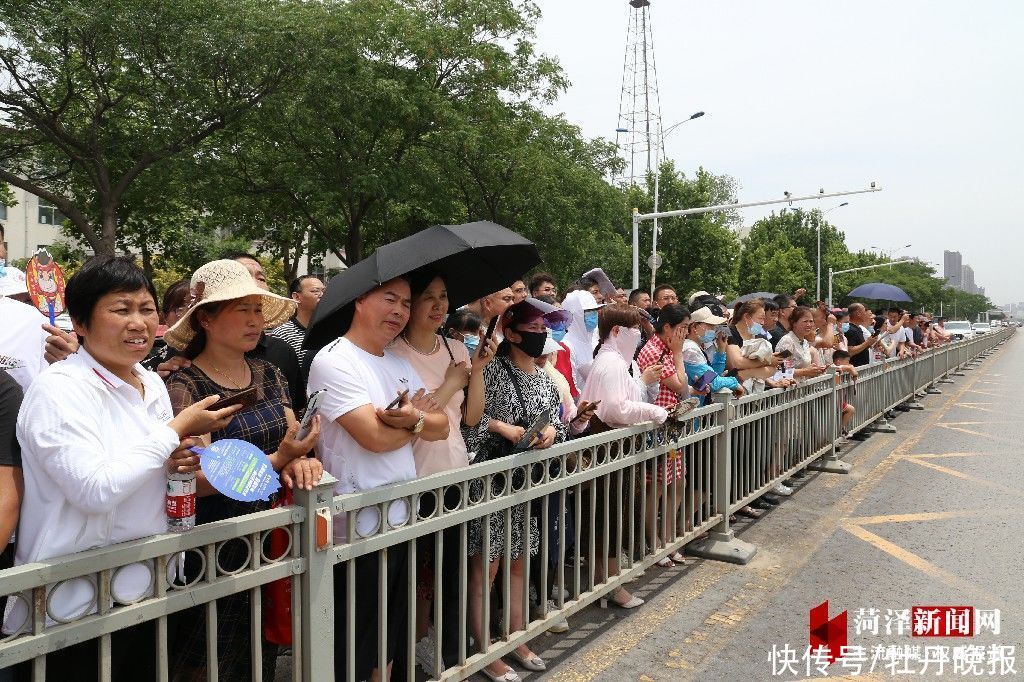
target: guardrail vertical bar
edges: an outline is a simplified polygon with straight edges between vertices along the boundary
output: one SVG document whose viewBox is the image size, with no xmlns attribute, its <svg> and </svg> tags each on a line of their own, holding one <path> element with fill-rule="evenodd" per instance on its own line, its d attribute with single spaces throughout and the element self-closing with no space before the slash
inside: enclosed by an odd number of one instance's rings
<svg viewBox="0 0 1024 682">
<path fill-rule="evenodd" d="M 724 389 L 715 395 L 717 401 L 722 403 L 723 407 L 719 421 L 723 428 L 716 438 L 715 449 L 715 464 L 717 476 L 714 487 L 714 511 L 721 517 L 719 523 L 708 533 L 708 537 L 700 544 L 695 543 L 687 548 L 688 552 L 698 556 L 741 564 L 747 564 L 756 552 L 756 547 L 735 537 L 729 525 L 729 519 L 732 455 L 732 416 L 734 410 L 731 391 Z"/>
<path fill-rule="evenodd" d="M 808 465 L 807 469 L 832 473 L 849 473 L 853 466 L 839 458 L 836 443 L 838 439 L 841 419 L 840 414 L 842 407 L 840 399 L 839 382 L 841 375 L 837 373 L 836 367 L 832 367 L 827 371 L 831 379 L 829 383 L 831 388 L 828 399 L 829 410 L 816 410 L 826 422 L 823 427 L 831 441 L 831 450 L 820 458 Z M 812 452 L 817 446 L 817 439 L 811 446 Z"/>
</svg>

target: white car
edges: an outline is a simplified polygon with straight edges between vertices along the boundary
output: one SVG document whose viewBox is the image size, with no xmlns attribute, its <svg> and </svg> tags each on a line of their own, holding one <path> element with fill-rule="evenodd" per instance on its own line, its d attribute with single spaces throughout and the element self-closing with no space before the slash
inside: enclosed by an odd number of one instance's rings
<svg viewBox="0 0 1024 682">
<path fill-rule="evenodd" d="M 976 335 L 982 335 L 988 333 L 992 331 L 991 327 L 989 323 L 983 322 L 974 323 L 972 327 Z"/>
<path fill-rule="evenodd" d="M 953 340 L 960 340 L 964 339 L 969 340 L 975 338 L 975 333 L 971 325 L 968 321 L 947 321 L 944 326 L 945 331 L 950 334 Z"/>
</svg>

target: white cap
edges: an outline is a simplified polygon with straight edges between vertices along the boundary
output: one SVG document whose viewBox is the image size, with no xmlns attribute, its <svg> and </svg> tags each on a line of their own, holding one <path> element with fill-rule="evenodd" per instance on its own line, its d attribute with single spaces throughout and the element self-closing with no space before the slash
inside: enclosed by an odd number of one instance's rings
<svg viewBox="0 0 1024 682">
<path fill-rule="evenodd" d="M 710 296 L 709 292 L 702 290 L 694 292 L 689 296 L 688 300 L 688 304 L 692 304 L 697 297 L 704 296 Z"/>
<path fill-rule="evenodd" d="M 4 269 L 4 274 L 0 279 L 0 295 L 6 296 L 15 295 L 28 292 L 26 281 L 26 277 L 23 271 L 13 266 L 8 265 Z"/>
</svg>

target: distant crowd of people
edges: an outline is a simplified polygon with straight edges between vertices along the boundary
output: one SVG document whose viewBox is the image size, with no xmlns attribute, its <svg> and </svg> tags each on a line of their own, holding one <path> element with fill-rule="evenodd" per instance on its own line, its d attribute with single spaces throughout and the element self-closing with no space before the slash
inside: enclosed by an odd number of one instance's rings
<svg viewBox="0 0 1024 682">
<path fill-rule="evenodd" d="M 942 320 L 893 308 L 877 316 L 858 302 L 845 309 L 797 305 L 803 291 L 728 305 L 721 298 L 699 290 L 681 302 L 673 286 L 626 292 L 595 268 L 563 290 L 548 273 L 538 273 L 456 310 L 450 309 L 445 278 L 427 267 L 380 284 L 354 300 L 350 324 L 322 349 L 306 347 L 306 334 L 327 286 L 313 274 L 294 279 L 286 297 L 271 292 L 258 257 L 235 252 L 201 267 L 161 296 L 131 257 L 92 257 L 68 280 L 65 297 L 74 330 L 69 333 L 44 323 L 16 283 L 2 280 L 0 354 L 19 360 L 0 374 L 0 532 L 5 567 L 47 560 L 166 531 L 164 495 L 168 474 L 197 474 L 197 523 L 205 524 L 267 509 L 271 502 L 240 502 L 222 495 L 206 479 L 196 448 L 227 438 L 246 440 L 265 452 L 286 487 L 311 489 L 326 470 L 337 479 L 335 493 L 351 493 L 470 467 L 511 453 L 536 425 L 529 447 L 544 449 L 571 439 L 642 422 L 664 423 L 722 390 L 741 395 L 800 384 L 829 370 L 856 378 L 858 369 L 884 358 L 911 355 L 949 340 Z M 523 607 L 526 591 L 538 609 L 551 597 L 538 593 L 536 577 L 557 567 L 539 565 L 540 527 L 556 524 L 567 498 L 554 494 L 551 516 L 543 519 L 540 505 L 520 504 L 511 509 L 509 530 L 504 513 L 478 519 L 468 527 L 468 634 L 459 619 L 460 534 L 457 526 L 443 532 L 443 554 L 435 564 L 432 539 L 417 554 L 417 585 L 407 585 L 408 557 L 403 542 L 389 548 L 385 572 L 376 553 L 355 559 L 355 590 L 350 592 L 345 563 L 335 573 L 336 675 L 346 673 L 347 604 L 355 603 L 356 678 L 404 677 L 408 600 L 416 600 L 417 659 L 431 672 L 438 637 L 443 667 L 457 665 L 460 644 L 488 645 L 491 625 L 481 617 L 504 556 L 510 557 L 510 629 L 521 630 L 532 617 Z M 252 603 L 246 591 L 218 599 L 216 628 L 209 631 L 202 609 L 176 614 L 169 635 L 173 679 L 204 679 L 208 651 L 215 646 L 221 680 L 251 680 Z M 691 527 L 694 510 L 681 507 L 687 471 L 679 452 L 647 471 L 646 548 L 661 549 L 657 521 L 671 515 Z M 154 622 L 115 631 L 111 648 L 115 679 L 153 678 Z M 48 679 L 78 679 L 96 667 L 97 643 L 90 640 L 48 655 Z M 83 583 L 51 593 L 49 626 L 95 609 L 95 597 Z M 379 507 L 366 507 L 350 522 L 345 513 L 333 520 L 336 543 L 373 534 L 382 524 Z M 116 599 L 127 602 L 151 591 L 151 574 L 122 570 L 111 587 Z M 614 523 L 609 538 L 597 533 L 598 577 L 617 573 L 621 531 Z M 387 592 L 389 671 L 377 670 L 379 594 Z M 30 601 L 8 599 L 3 631 L 13 633 L 31 618 Z M 545 663 L 526 642 L 511 650 L 508 659 L 529 671 L 544 671 Z M 310 395 L 324 392 L 308 436 L 298 438 L 298 423 Z M 218 560 L 222 570 L 235 570 L 249 560 L 244 546 L 226 546 Z M 520 676 L 501 658 L 482 670 L 492 680 L 515 682 Z M 263 677 L 272 680 L 279 647 L 262 641 Z M 634 609 L 644 602 L 620 586 L 609 598 L 619 608 Z M 581 503 L 586 512 L 604 515 L 604 497 L 587 488 Z M 414 511 L 396 503 L 387 508 L 388 524 L 400 526 Z M 215 409 L 217 400 L 253 390 L 256 396 L 243 404 Z M 192 581 L 202 568 L 187 560 L 171 579 Z M 768 494 L 743 512 L 756 517 L 779 500 Z M 589 534 L 567 530 L 565 543 L 590 544 Z M 441 632 L 432 632 L 433 600 L 440 599 Z M 678 551 L 659 561 L 666 570 L 685 562 Z M 853 417 L 852 405 L 843 404 L 843 426 Z M 788 496 L 793 489 L 781 483 L 773 493 Z M 613 482 L 613 500 L 625 494 Z"/>
</svg>

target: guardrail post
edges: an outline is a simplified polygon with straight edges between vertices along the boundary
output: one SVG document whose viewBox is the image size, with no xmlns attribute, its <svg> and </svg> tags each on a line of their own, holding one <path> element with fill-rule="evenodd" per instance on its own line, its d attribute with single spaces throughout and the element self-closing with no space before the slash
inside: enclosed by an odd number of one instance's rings
<svg viewBox="0 0 1024 682">
<path fill-rule="evenodd" d="M 911 365 L 909 369 L 910 379 L 910 384 L 909 399 L 903 404 L 907 409 L 914 410 L 925 410 L 924 406 L 918 401 L 919 371 L 921 362 L 919 357 L 915 357 L 910 360 Z"/>
<path fill-rule="evenodd" d="M 943 392 L 936 386 L 943 373 L 939 369 L 939 364 L 937 357 L 942 350 L 938 347 L 933 347 L 931 351 L 931 368 L 930 375 L 932 380 L 925 389 L 925 394 L 940 394 Z"/>
<path fill-rule="evenodd" d="M 839 458 L 836 443 L 838 438 L 841 418 L 840 413 L 838 374 L 836 369 L 832 366 L 827 373 L 831 376 L 832 413 L 831 434 L 832 446 L 830 452 L 824 455 L 808 465 L 806 469 L 831 473 L 849 474 L 853 466 Z"/>
<path fill-rule="evenodd" d="M 747 564 L 757 551 L 756 547 L 735 537 L 729 523 L 730 492 L 732 480 L 732 455 L 731 432 L 735 409 L 732 404 L 732 392 L 722 388 L 715 396 L 716 401 L 723 404 L 722 418 L 723 430 L 716 438 L 715 456 L 716 481 L 714 487 L 714 508 L 715 514 L 721 515 L 721 521 L 708 534 L 707 539 L 700 543 L 693 543 L 687 547 L 687 553 L 706 558 L 741 564 Z"/>
<path fill-rule="evenodd" d="M 937 383 L 942 383 L 951 384 L 955 383 L 950 377 L 951 369 L 950 371 L 951 353 L 951 343 L 947 343 L 942 345 L 943 353 L 943 365 L 944 369 L 941 377 Z"/>
<path fill-rule="evenodd" d="M 311 491 L 295 489 L 294 501 L 303 508 L 305 515 L 301 536 L 301 555 L 306 561 L 306 569 L 301 578 L 302 607 L 301 616 L 301 652 L 292 652 L 295 658 L 301 657 L 303 681 L 308 682 L 334 682 L 335 637 L 333 535 L 333 489 L 337 480 L 325 471 L 320 481 Z"/>
</svg>

